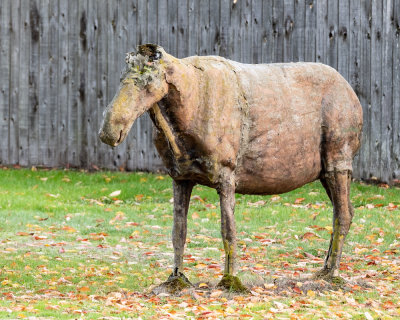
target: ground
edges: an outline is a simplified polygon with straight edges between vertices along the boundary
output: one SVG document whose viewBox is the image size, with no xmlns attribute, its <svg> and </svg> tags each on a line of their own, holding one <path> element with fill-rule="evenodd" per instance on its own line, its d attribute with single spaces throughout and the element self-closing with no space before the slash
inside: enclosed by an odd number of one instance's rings
<svg viewBox="0 0 400 320">
<path fill-rule="evenodd" d="M 152 291 L 171 274 L 173 255 L 171 240 L 172 214 L 172 190 L 170 178 L 162 175 L 106 172 L 89 173 L 76 171 L 23 169 L 4 169 L 0 170 L 0 318 L 63 319 L 77 318 L 96 319 L 140 318 L 145 319 L 267 319 L 271 318 L 290 319 L 388 319 L 400 317 L 400 232 L 398 224 L 400 212 L 400 191 L 398 187 L 376 186 L 354 183 L 351 196 L 355 209 L 355 217 L 346 244 L 341 267 L 341 275 L 347 283 L 335 285 L 322 281 L 310 281 L 312 274 L 322 267 L 330 236 L 332 208 L 320 184 L 316 182 L 290 193 L 278 196 L 237 196 L 236 218 L 238 233 L 238 276 L 251 292 L 245 296 L 216 289 L 223 272 L 223 251 L 220 233 L 218 196 L 214 190 L 200 186 L 195 187 L 191 200 L 184 273 L 196 287 L 185 289 L 178 295 Z"/>
</svg>

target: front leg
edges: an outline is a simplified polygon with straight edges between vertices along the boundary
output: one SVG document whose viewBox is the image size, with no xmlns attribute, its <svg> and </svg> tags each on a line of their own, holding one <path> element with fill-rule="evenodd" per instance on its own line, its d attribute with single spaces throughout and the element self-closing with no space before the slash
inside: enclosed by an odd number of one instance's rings
<svg viewBox="0 0 400 320">
<path fill-rule="evenodd" d="M 176 293 L 185 288 L 193 286 L 183 273 L 183 260 L 184 248 L 186 240 L 187 230 L 187 215 L 189 206 L 190 198 L 194 183 L 190 181 L 174 181 L 173 183 L 174 199 L 174 207 L 173 214 L 174 212 L 173 222 L 172 239 L 174 251 L 174 266 L 173 271 L 166 282 L 165 282 L 158 287 L 172 293 Z"/>
<path fill-rule="evenodd" d="M 235 202 L 235 183 L 233 173 L 223 177 L 223 180 L 218 191 L 220 196 L 221 216 L 221 232 L 225 254 L 225 262 L 224 275 L 218 286 L 230 290 L 238 292 L 248 292 L 247 288 L 243 286 L 238 277 L 235 276 L 236 252 L 236 230 L 234 214 Z"/>
<path fill-rule="evenodd" d="M 182 273 L 183 257 L 187 233 L 187 215 L 189 206 L 190 198 L 194 183 L 190 181 L 173 181 L 174 199 L 174 213 L 173 222 L 172 239 L 174 251 L 174 265 L 173 276 L 177 276 Z"/>
</svg>

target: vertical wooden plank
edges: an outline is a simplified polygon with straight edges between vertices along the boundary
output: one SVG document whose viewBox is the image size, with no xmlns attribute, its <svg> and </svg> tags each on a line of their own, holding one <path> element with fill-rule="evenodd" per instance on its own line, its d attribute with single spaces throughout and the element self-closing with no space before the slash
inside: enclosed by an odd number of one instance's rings
<svg viewBox="0 0 400 320">
<path fill-rule="evenodd" d="M 231 56 L 231 51 L 229 35 L 230 37 L 230 30 L 232 26 L 230 26 L 230 5 L 231 5 L 230 1 L 226 1 L 222 0 L 220 4 L 220 17 L 219 34 L 220 42 L 219 55 L 228 58 Z M 191 4 L 193 2 L 198 2 L 194 0 L 190 0 Z M 189 23 L 189 27 L 190 29 L 190 25 Z M 195 30 L 192 31 L 195 32 Z"/>
<path fill-rule="evenodd" d="M 349 33 L 351 32 L 350 25 L 350 0 L 338 0 L 339 15 L 338 17 L 339 21 L 338 26 L 337 48 L 338 52 L 337 57 L 338 64 L 337 65 L 337 69 L 342 76 L 347 80 L 349 80 L 349 56 L 350 50 Z"/>
<path fill-rule="evenodd" d="M 295 22 L 294 19 L 294 0 L 284 0 L 284 27 L 283 32 L 284 36 L 283 41 L 284 41 L 283 62 L 289 62 L 293 61 L 294 57 L 293 51 L 296 43 L 293 39 L 293 31 Z"/>
<path fill-rule="evenodd" d="M 220 48 L 221 44 L 220 40 L 220 9 L 221 1 L 219 1 L 209 0 L 209 37 L 210 41 L 209 45 L 210 49 L 209 54 L 214 55 L 219 55 L 220 53 Z M 181 6 L 180 4 L 179 9 Z"/>
<path fill-rule="evenodd" d="M 19 156 L 19 164 L 26 167 L 29 163 L 29 143 L 28 139 L 29 135 L 28 126 L 29 104 L 29 60 L 30 46 L 29 7 L 29 0 L 21 0 L 20 15 L 20 23 L 18 27 L 20 32 L 19 45 L 20 49 L 19 64 L 19 86 L 18 109 L 18 116 Z"/>
<path fill-rule="evenodd" d="M 126 52 L 130 52 L 136 50 L 137 42 L 137 35 L 136 31 L 137 25 L 137 0 L 128 1 L 127 16 L 127 47 Z M 137 134 L 137 123 L 136 121 L 131 130 L 130 136 L 126 141 L 127 163 L 127 170 L 131 171 L 137 169 L 137 163 L 136 159 L 138 150 L 136 132 Z M 159 35 L 159 29 L 157 29 L 157 38 Z M 159 3 L 162 2 L 166 3 L 166 1 L 159 1 Z M 159 21 L 156 26 L 159 28 Z M 159 40 L 156 42 L 159 43 Z"/>
<path fill-rule="evenodd" d="M 230 57 L 236 61 L 242 61 L 241 49 L 242 45 L 241 44 L 242 40 L 241 25 L 241 10 L 240 3 L 236 2 L 231 2 L 230 11 L 231 22 L 230 24 L 231 28 L 230 37 L 231 41 L 230 42 L 230 46 L 232 49 Z"/>
<path fill-rule="evenodd" d="M 87 42 L 87 89 L 86 88 L 87 96 L 85 107 L 87 111 L 84 118 L 85 130 L 87 138 L 87 145 L 82 147 L 86 149 L 87 155 L 86 166 L 91 168 L 93 164 L 97 164 L 98 143 L 100 143 L 98 137 L 99 125 L 97 121 L 98 115 L 96 86 L 97 74 L 96 76 L 97 68 L 97 58 L 98 36 L 98 22 L 97 18 L 98 2 L 94 0 L 89 0 L 87 8 L 87 28 L 86 32 Z"/>
<path fill-rule="evenodd" d="M 117 56 L 116 57 L 117 35 L 117 31 L 118 9 L 114 1 L 108 1 L 106 2 L 108 14 L 107 27 L 107 62 L 108 66 L 107 73 L 107 89 L 106 104 L 110 103 L 114 96 L 118 87 L 119 74 Z M 107 148 L 108 153 L 107 153 L 105 161 L 106 166 L 113 169 L 117 169 L 117 164 L 115 161 L 116 151 L 111 148 Z M 146 28 L 146 24 L 142 24 L 139 28 Z M 144 20 L 146 20 L 147 15 L 144 9 Z"/>
<path fill-rule="evenodd" d="M 47 55 L 48 57 L 49 79 L 49 95 L 48 100 L 50 113 L 47 118 L 49 135 L 48 146 L 48 165 L 52 167 L 58 166 L 58 154 L 59 150 L 58 137 L 58 131 L 57 127 L 58 121 L 58 109 L 57 105 L 59 101 L 59 93 L 58 82 L 59 72 L 58 67 L 60 60 L 60 54 L 58 49 L 59 37 L 58 39 L 59 18 L 59 10 L 58 1 L 51 1 L 49 4 L 49 18 L 48 22 L 49 28 L 49 43 Z"/>
<path fill-rule="evenodd" d="M 240 25 L 242 37 L 241 48 L 241 61 L 245 63 L 251 63 L 252 53 L 253 48 L 252 47 L 252 33 L 251 35 L 252 28 L 251 23 L 252 25 L 251 12 L 251 0 L 240 0 L 241 10 L 241 23 Z"/>
<path fill-rule="evenodd" d="M 306 0 L 305 5 L 306 3 L 305 10 L 305 19 L 304 44 L 305 46 L 304 61 L 309 61 L 313 62 L 316 61 L 316 40 L 317 36 L 316 19 L 317 14 L 316 9 L 317 4 L 316 4 L 315 0 Z"/>
<path fill-rule="evenodd" d="M 78 99 L 77 95 L 79 82 L 79 63 L 80 58 L 77 54 L 78 50 L 79 28 L 78 17 L 79 17 L 78 0 L 72 0 L 68 2 L 68 73 L 69 77 L 68 88 L 68 116 L 67 125 L 68 129 L 67 142 L 68 146 L 67 161 L 67 167 L 71 165 L 76 167 L 78 164 L 78 128 L 77 111 Z"/>
<path fill-rule="evenodd" d="M 328 34 L 327 59 L 327 63 L 331 66 L 336 69 L 338 68 L 338 18 L 339 20 L 338 13 L 338 0 L 333 1 L 328 1 L 328 11 L 327 15 L 328 27 Z M 347 17 L 348 15 L 348 8 L 347 10 Z M 344 52 L 340 54 L 345 54 Z"/>
<path fill-rule="evenodd" d="M 252 55 L 251 59 L 252 63 L 261 63 L 262 59 L 262 43 L 263 39 L 262 26 L 262 1 L 252 0 L 251 9 L 252 10 L 251 15 L 251 25 L 252 45 L 251 43 L 252 49 Z"/>
<path fill-rule="evenodd" d="M 392 35 L 393 29 L 392 29 L 394 13 L 393 10 L 393 0 L 383 1 L 382 14 L 382 61 L 382 91 L 380 104 L 381 122 L 381 130 L 380 134 L 381 146 L 381 155 L 379 164 L 380 168 L 380 172 L 379 176 L 380 180 L 389 183 L 392 177 L 391 166 L 391 146 L 393 142 L 392 138 L 393 120 L 392 107 L 393 103 L 392 96 L 393 82 L 392 74 L 393 68 Z M 395 89 L 400 90 L 400 86 Z"/>
<path fill-rule="evenodd" d="M 30 3 L 29 13 L 30 37 L 30 46 L 29 69 L 29 95 L 28 102 L 29 106 L 28 119 L 28 127 L 29 135 L 28 139 L 29 149 L 29 163 L 32 165 L 37 165 L 42 164 L 39 149 L 39 81 L 40 79 L 39 74 L 40 62 L 39 53 L 40 31 L 41 18 L 39 11 L 39 4 L 37 0 L 31 0 Z"/>
<path fill-rule="evenodd" d="M 370 149 L 371 129 L 370 115 L 371 111 L 371 28 L 370 24 L 371 18 L 371 0 L 362 0 L 361 4 L 360 21 L 361 33 L 360 52 L 361 50 L 360 61 L 360 67 L 362 76 L 360 78 L 360 96 L 359 94 L 360 101 L 363 107 L 363 142 L 361 146 L 360 159 L 360 167 L 362 171 L 360 176 L 366 179 L 371 179 L 371 171 L 369 165 L 370 152 L 374 152 Z"/>
<path fill-rule="evenodd" d="M 199 55 L 206 55 L 210 54 L 210 49 L 209 47 L 210 43 L 209 38 L 209 26 L 210 28 L 209 22 L 210 18 L 209 17 L 210 12 L 209 7 L 209 0 L 199 0 L 200 13 L 199 20 Z M 172 13 L 169 12 L 168 14 L 170 17 Z M 170 20 L 170 24 L 172 20 Z"/>
<path fill-rule="evenodd" d="M 97 108 L 98 112 L 97 117 L 97 121 L 99 129 L 101 125 L 103 117 L 103 113 L 109 101 L 108 100 L 107 84 L 108 80 L 108 31 L 109 25 L 107 0 L 96 0 L 97 4 L 98 33 L 97 56 L 96 92 L 97 94 Z M 98 141 L 99 145 L 98 160 L 98 166 L 105 168 L 110 166 L 109 147 Z"/>
<path fill-rule="evenodd" d="M 392 150 L 392 170 L 394 179 L 400 179 L 400 90 L 397 88 L 400 88 L 400 0 L 394 0 L 394 14 L 392 38 L 393 44 L 393 74 L 392 72 L 393 80 L 393 128 L 392 133 L 393 137 Z"/>
<path fill-rule="evenodd" d="M 148 42 L 147 33 L 147 1 L 144 1 L 138 0 L 137 4 L 138 12 L 138 16 L 137 14 L 138 19 L 137 30 L 138 45 L 147 43 Z"/>
<path fill-rule="evenodd" d="M 306 15 L 306 11 L 307 1 L 294 0 L 294 21 L 292 41 L 293 47 L 293 54 L 292 61 L 305 61 L 305 33 Z"/>
<path fill-rule="evenodd" d="M 169 37 L 169 52 L 173 55 L 177 56 L 177 27 L 178 29 L 177 23 L 178 1 L 179 0 L 168 0 L 168 15 Z"/>
<path fill-rule="evenodd" d="M 137 167 L 139 170 L 145 166 L 146 160 L 146 148 L 147 132 L 146 128 L 145 117 L 140 117 L 136 122 L 136 137 L 138 145 L 136 152 L 136 159 Z M 139 24 L 137 39 L 138 37 L 138 44 L 148 43 L 147 26 L 147 6 L 146 2 L 138 0 L 138 26 Z M 173 32 L 175 32 L 176 25 Z M 168 53 L 168 48 L 166 48 L 166 49 Z M 169 0 L 168 3 L 169 6 Z"/>
<path fill-rule="evenodd" d="M 79 154 L 78 161 L 78 165 L 83 168 L 88 168 L 88 132 L 86 131 L 87 121 L 87 117 L 90 113 L 87 103 L 87 76 L 88 70 L 87 66 L 88 62 L 88 41 L 87 37 L 88 21 L 88 17 L 87 0 L 77 2 L 79 6 L 78 11 L 79 26 L 78 55 L 81 58 L 78 60 L 79 76 L 77 86 L 77 114 L 78 142 L 77 151 Z"/>
<path fill-rule="evenodd" d="M 18 74 L 20 70 L 19 65 L 19 57 L 20 51 L 19 42 L 20 36 L 19 32 L 20 16 L 20 0 L 11 2 L 10 48 L 10 76 L 9 99 L 9 134 L 8 138 L 9 158 L 9 164 L 18 164 L 19 160 L 19 144 L 18 113 L 19 93 L 18 86 L 19 78 Z"/>
<path fill-rule="evenodd" d="M 349 72 L 349 81 L 352 87 L 357 95 L 361 102 L 361 87 L 360 78 L 363 77 L 361 70 L 361 40 L 362 36 L 361 25 L 361 0 L 356 0 L 354 1 L 350 1 L 349 27 L 347 31 L 347 35 L 349 44 Z M 353 175 L 356 179 L 360 179 L 362 174 L 361 167 L 361 159 L 364 155 L 363 154 L 363 149 L 361 148 L 359 152 L 356 156 L 353 162 Z M 340 49 L 339 50 L 339 59 L 341 54 Z"/>
<path fill-rule="evenodd" d="M 180 59 L 188 56 L 188 42 L 189 38 L 188 29 L 188 0 L 181 0 L 177 8 L 177 20 L 178 18 L 177 25 L 177 55 Z"/>
<path fill-rule="evenodd" d="M 158 0 L 148 0 L 147 3 L 147 33 L 148 37 L 147 42 L 156 44 L 157 42 L 158 18 L 157 20 L 157 6 Z"/>
<path fill-rule="evenodd" d="M 68 68 L 69 59 L 68 38 L 68 32 L 69 28 L 68 19 L 68 2 L 60 0 L 59 3 L 58 39 L 58 48 L 59 52 L 58 67 L 58 103 L 57 101 L 58 112 L 58 166 L 66 166 L 68 162 L 68 110 L 69 106 L 68 101 L 69 92 L 68 89 L 70 80 L 70 76 Z"/>
<path fill-rule="evenodd" d="M 327 63 L 328 59 L 327 58 L 327 44 L 329 40 L 328 32 L 327 9 L 327 0 L 320 0 L 313 2 L 316 6 L 316 23 L 317 27 L 316 44 L 316 62 Z"/>
<path fill-rule="evenodd" d="M 369 165 L 372 175 L 380 179 L 380 165 L 382 148 L 381 125 L 381 110 L 382 80 L 382 10 L 382 1 L 376 0 L 372 0 L 371 41 L 371 102 L 370 125 L 370 156 Z"/>
<path fill-rule="evenodd" d="M 8 147 L 9 133 L 9 93 L 10 71 L 10 34 L 11 0 L 3 0 L 0 6 L 0 75 L 0 137 L 1 135 L 0 144 L 0 164 L 9 164 L 9 151 Z"/>
<path fill-rule="evenodd" d="M 126 48 L 126 41 L 128 37 L 126 25 L 127 25 L 127 17 L 126 2 L 121 0 L 116 3 L 118 10 L 118 18 L 116 22 L 117 42 L 115 49 L 116 51 L 116 68 L 115 72 L 116 80 L 116 85 L 114 95 L 117 91 L 119 86 L 119 80 L 125 67 L 125 55 L 127 51 Z M 125 169 L 127 165 L 126 163 L 127 141 L 131 139 L 133 132 L 130 132 L 126 140 L 115 149 L 116 155 L 115 162 L 117 163 L 117 167 L 121 169 Z M 148 19 L 150 25 L 157 22 L 152 21 L 157 17 L 152 17 L 153 20 Z M 157 39 L 153 37 L 149 39 L 149 42 L 152 42 Z M 153 30 L 156 29 L 153 25 Z M 154 11 L 154 7 L 152 10 Z"/>
<path fill-rule="evenodd" d="M 285 22 L 284 15 L 284 1 L 278 0 L 273 0 L 273 8 L 272 12 L 273 16 L 272 24 L 273 34 L 273 62 L 278 63 L 283 62 L 284 58 L 284 37 L 285 33 L 284 22 Z"/>
<path fill-rule="evenodd" d="M 51 139 L 50 132 L 49 115 L 51 111 L 51 106 L 49 103 L 49 92 L 50 82 L 49 59 L 48 55 L 49 49 L 49 5 L 50 5 L 49 0 L 42 0 L 40 10 L 41 18 L 40 22 L 39 53 L 39 61 L 40 65 L 39 72 L 39 153 L 40 151 L 39 158 L 40 164 L 47 167 L 50 166 L 50 155 L 49 140 Z"/>
<path fill-rule="evenodd" d="M 262 59 L 261 63 L 271 63 L 273 60 L 273 43 L 274 35 L 272 25 L 273 25 L 272 4 L 272 0 L 263 0 L 262 3 Z"/>
<path fill-rule="evenodd" d="M 169 47 L 169 33 L 170 29 L 168 23 L 168 8 L 167 4 L 168 4 L 167 0 L 159 0 L 158 3 L 158 19 L 157 17 L 158 23 L 158 44 L 160 44 L 168 53 Z M 193 34 L 192 37 L 194 36 Z"/>
</svg>

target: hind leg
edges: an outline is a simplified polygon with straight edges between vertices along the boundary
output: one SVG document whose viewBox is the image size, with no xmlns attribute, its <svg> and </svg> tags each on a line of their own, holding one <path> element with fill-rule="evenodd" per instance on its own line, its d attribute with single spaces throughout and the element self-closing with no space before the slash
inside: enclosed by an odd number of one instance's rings
<svg viewBox="0 0 400 320">
<path fill-rule="evenodd" d="M 317 273 L 316 277 L 332 278 L 338 276 L 341 255 L 345 239 L 348 233 L 354 213 L 353 207 L 350 202 L 350 194 L 351 170 L 335 171 L 328 172 L 321 181 L 327 192 L 333 204 L 333 230 L 331 237 L 329 248 L 325 261 L 323 269 Z"/>
</svg>

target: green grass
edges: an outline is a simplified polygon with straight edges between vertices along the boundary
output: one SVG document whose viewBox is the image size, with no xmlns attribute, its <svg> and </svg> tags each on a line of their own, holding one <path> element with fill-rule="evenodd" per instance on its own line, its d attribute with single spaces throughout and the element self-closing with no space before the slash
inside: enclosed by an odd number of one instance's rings
<svg viewBox="0 0 400 320">
<path fill-rule="evenodd" d="M 399 224 L 400 188 L 387 189 L 353 182 L 351 198 L 356 209 L 352 227 L 348 236 L 342 261 L 342 275 L 349 280 L 359 278 L 371 284 L 371 289 L 353 287 L 352 292 L 324 293 L 310 296 L 293 293 L 276 295 L 262 286 L 276 278 L 308 276 L 320 268 L 329 242 L 332 213 L 332 207 L 320 183 L 316 182 L 281 196 L 251 196 L 237 195 L 236 216 L 238 239 L 238 274 L 247 284 L 260 291 L 245 297 L 226 295 L 211 297 L 192 294 L 181 297 L 159 296 L 149 295 L 149 290 L 166 279 L 171 271 L 173 257 L 171 241 L 172 215 L 172 186 L 170 177 L 152 174 L 109 172 L 88 173 L 79 171 L 10 169 L 0 170 L 0 318 L 44 317 L 57 319 L 127 317 L 158 318 L 169 313 L 182 316 L 227 317 L 231 314 L 247 314 L 256 320 L 276 316 L 310 319 L 352 317 L 365 319 L 365 312 L 376 318 L 399 316 L 400 292 L 400 237 Z M 193 190 L 188 222 L 188 239 L 185 258 L 185 273 L 193 283 L 216 284 L 222 275 L 223 253 L 220 232 L 220 221 L 218 195 L 215 191 L 203 186 L 196 186 Z M 314 236 L 302 239 L 305 232 L 312 232 Z M 120 194 L 116 196 L 109 195 L 119 190 Z M 309 259 L 310 253 L 318 259 Z"/>
</svg>

